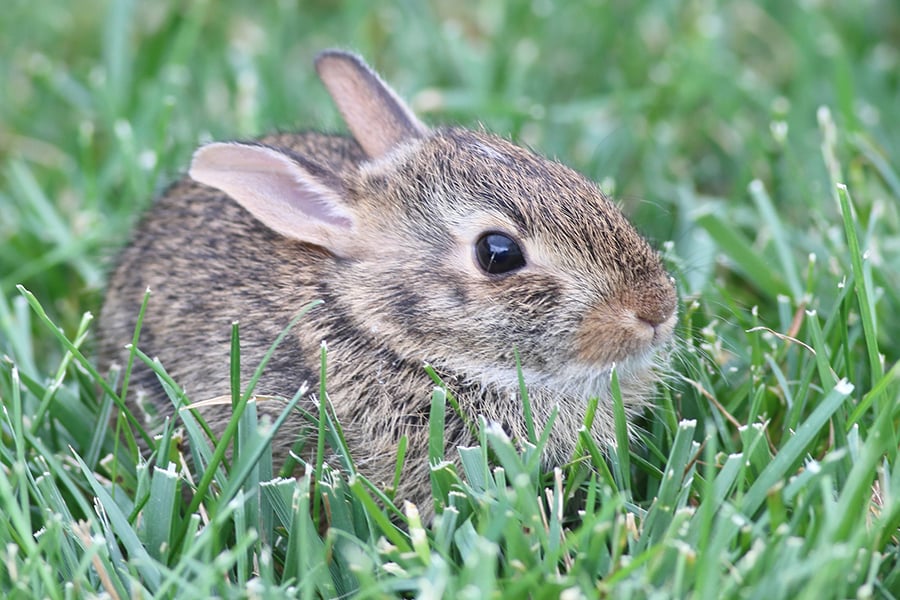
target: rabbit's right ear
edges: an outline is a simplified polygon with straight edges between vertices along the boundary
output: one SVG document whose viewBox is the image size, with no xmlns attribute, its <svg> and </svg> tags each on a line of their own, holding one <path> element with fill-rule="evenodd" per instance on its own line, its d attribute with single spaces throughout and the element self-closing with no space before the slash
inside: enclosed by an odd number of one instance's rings
<svg viewBox="0 0 900 600">
<path fill-rule="evenodd" d="M 356 217 L 344 201 L 337 178 L 329 173 L 309 165 L 303 165 L 297 158 L 277 149 L 261 145 L 234 143 L 212 143 L 198 149 L 194 154 L 189 172 L 190 177 L 198 182 L 220 190 L 235 200 L 258 220 L 272 230 L 290 238 L 322 247 L 339 256 L 347 256 L 352 253 L 351 236 Z"/>
<path fill-rule="evenodd" d="M 412 111 L 386 83 L 359 57 L 351 53 L 338 50 L 325 50 L 316 57 L 315 64 L 320 78 L 328 90 L 353 136 L 370 158 L 380 158 L 405 141 L 419 137 L 427 133 L 427 128 L 417 119 Z"/>
</svg>

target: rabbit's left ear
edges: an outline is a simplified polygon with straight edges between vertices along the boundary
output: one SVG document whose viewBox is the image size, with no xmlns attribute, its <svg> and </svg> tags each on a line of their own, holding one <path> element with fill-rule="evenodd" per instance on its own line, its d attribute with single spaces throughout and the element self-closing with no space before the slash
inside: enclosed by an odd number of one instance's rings
<svg viewBox="0 0 900 600">
<path fill-rule="evenodd" d="M 370 158 L 378 158 L 387 154 L 406 141 L 425 135 L 428 130 L 416 117 L 412 111 L 386 83 L 357 55 L 337 50 L 326 50 L 318 55 L 315 62 L 317 71 L 353 136 Z"/>
<path fill-rule="evenodd" d="M 289 238 L 319 246 L 338 256 L 349 256 L 354 252 L 353 235 L 357 217 L 346 201 L 336 176 L 317 167 L 302 164 L 299 159 L 275 148 L 262 145 L 237 143 L 212 143 L 197 149 L 188 174 L 197 182 L 219 189 L 235 200 L 258 220 L 272 230 Z"/>
</svg>

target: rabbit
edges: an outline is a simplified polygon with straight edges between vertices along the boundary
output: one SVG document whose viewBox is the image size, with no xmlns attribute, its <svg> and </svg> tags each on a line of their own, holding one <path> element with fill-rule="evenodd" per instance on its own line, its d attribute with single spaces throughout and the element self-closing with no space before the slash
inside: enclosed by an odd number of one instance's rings
<svg viewBox="0 0 900 600">
<path fill-rule="evenodd" d="M 324 302 L 301 319 L 274 354 L 254 392 L 289 399 L 306 381 L 317 392 L 322 341 L 327 343 L 327 394 L 359 471 L 380 486 L 393 481 L 399 439 L 406 435 L 409 445 L 396 495 L 426 510 L 431 501 L 428 455 L 429 408 L 434 384 L 423 365 L 432 365 L 470 420 L 497 423 L 515 440 L 527 439 L 515 353 L 519 353 L 536 427 L 540 433 L 555 409 L 559 410 L 542 458 L 547 469 L 571 460 L 591 397 L 600 398 L 590 434 L 605 447 L 614 436 L 610 375 L 615 365 L 628 418 L 649 407 L 656 385 L 664 375 L 677 319 L 677 291 L 659 256 L 595 184 L 570 169 L 487 132 L 454 127 L 427 128 L 391 88 L 355 54 L 329 49 L 316 56 L 315 68 L 349 129 L 350 136 L 310 132 L 273 134 L 251 142 L 211 142 L 195 151 L 187 176 L 168 188 L 142 219 L 111 274 L 99 325 L 101 365 L 124 364 L 146 288 L 152 290 L 137 345 L 161 362 L 194 402 L 228 394 L 231 323 L 240 322 L 242 381 L 247 381 L 267 350 L 301 308 L 318 298 Z M 171 404 L 151 370 L 136 363 L 130 386 L 129 406 L 148 401 L 161 414 L 171 414 Z M 456 447 L 478 443 L 461 416 L 448 409 L 444 433 L 447 460 L 458 461 Z M 309 421 L 291 413 L 273 442 L 273 457 L 282 463 Z M 224 431 L 231 405 L 206 407 L 201 411 L 216 433 Z M 266 401 L 257 410 L 273 418 L 283 410 L 284 402 Z M 312 392 L 300 404 L 314 412 Z"/>
</svg>

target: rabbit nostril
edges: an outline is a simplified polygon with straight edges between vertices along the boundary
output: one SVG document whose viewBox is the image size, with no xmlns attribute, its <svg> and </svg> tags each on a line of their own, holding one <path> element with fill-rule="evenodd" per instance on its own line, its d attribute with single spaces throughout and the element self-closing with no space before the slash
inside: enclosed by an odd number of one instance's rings
<svg viewBox="0 0 900 600">
<path fill-rule="evenodd" d="M 656 328 L 669 320 L 674 313 L 674 309 L 665 308 L 667 309 L 663 309 L 650 311 L 643 311 L 636 313 L 636 317 L 640 320 L 650 325 L 651 327 Z"/>
</svg>

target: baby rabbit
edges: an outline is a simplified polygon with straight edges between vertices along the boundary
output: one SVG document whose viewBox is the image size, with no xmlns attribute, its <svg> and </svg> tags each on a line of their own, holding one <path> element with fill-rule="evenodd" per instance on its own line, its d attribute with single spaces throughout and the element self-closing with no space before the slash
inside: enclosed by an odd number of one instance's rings
<svg viewBox="0 0 900 600">
<path fill-rule="evenodd" d="M 676 323 L 676 289 L 655 252 L 596 185 L 571 170 L 488 133 L 452 127 L 428 129 L 404 103 L 357 55 L 328 49 L 316 57 L 315 67 L 349 128 L 350 137 L 312 132 L 272 135 L 253 142 L 210 143 L 196 150 L 187 177 L 172 186 L 145 216 L 112 274 L 99 329 L 102 363 L 124 363 L 145 288 L 152 290 L 138 346 L 161 361 L 194 402 L 228 394 L 231 322 L 240 321 L 242 380 L 246 382 L 270 345 L 303 306 L 319 298 L 325 302 L 299 321 L 268 364 L 255 393 L 289 398 L 307 381 L 317 391 L 321 341 L 328 342 L 328 395 L 360 471 L 378 484 L 392 481 L 398 440 L 407 435 L 409 444 L 398 495 L 426 509 L 429 503 L 428 418 L 433 383 L 422 365 L 432 365 L 474 423 L 479 416 L 500 424 L 513 438 L 526 439 L 514 350 L 518 350 L 537 428 L 543 428 L 555 406 L 559 410 L 544 458 L 546 466 L 560 465 L 572 456 L 590 397 L 600 397 L 591 435 L 604 444 L 614 436 L 609 372 L 616 365 L 626 409 L 631 417 L 647 406 Z M 130 388 L 168 414 L 172 407 L 151 370 L 136 364 Z M 456 446 L 477 443 L 461 418 L 448 410 L 445 433 L 448 460 L 454 460 Z M 282 462 L 308 422 L 298 414 L 290 416 L 276 438 L 273 453 Z M 224 430 L 231 408 L 224 404 L 201 411 L 217 432 Z M 257 407 L 262 414 L 279 415 L 285 404 L 267 401 Z"/>
</svg>

